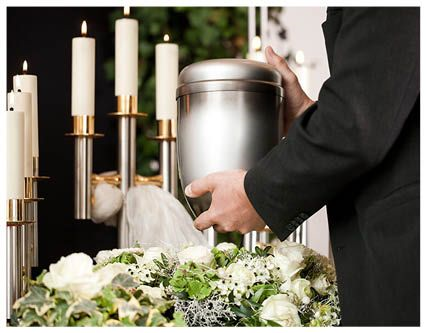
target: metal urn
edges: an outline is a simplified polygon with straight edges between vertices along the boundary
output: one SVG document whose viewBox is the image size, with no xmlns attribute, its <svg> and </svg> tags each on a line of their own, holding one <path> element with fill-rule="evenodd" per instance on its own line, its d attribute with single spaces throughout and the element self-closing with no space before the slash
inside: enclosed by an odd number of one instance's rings
<svg viewBox="0 0 427 333">
<path fill-rule="evenodd" d="M 280 73 L 270 65 L 256 61 L 240 59 L 217 59 L 198 62 L 185 67 L 179 75 L 177 93 L 178 120 L 177 141 L 178 167 L 181 184 L 183 188 L 195 179 L 203 177 L 214 172 L 239 168 L 248 169 L 255 165 L 260 159 L 278 143 L 281 125 L 279 120 L 281 107 L 284 99 Z M 211 199 L 209 194 L 196 199 L 186 198 L 193 212 L 196 216 L 209 208 Z"/>
</svg>

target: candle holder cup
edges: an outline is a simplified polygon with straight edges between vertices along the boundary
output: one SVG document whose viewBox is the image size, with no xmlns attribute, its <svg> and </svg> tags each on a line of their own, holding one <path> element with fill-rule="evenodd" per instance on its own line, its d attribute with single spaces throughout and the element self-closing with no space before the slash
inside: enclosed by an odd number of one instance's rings
<svg viewBox="0 0 427 333">
<path fill-rule="evenodd" d="M 95 120 L 94 116 L 82 115 L 73 116 L 73 132 L 65 135 L 74 137 L 75 145 L 75 208 L 74 215 L 76 219 L 91 219 L 91 179 L 93 163 L 93 138 L 101 137 L 104 135 L 95 133 Z"/>
<path fill-rule="evenodd" d="M 176 125 L 171 119 L 162 119 L 157 121 L 157 135 L 153 137 L 149 137 L 149 139 L 159 141 L 160 145 L 160 174 L 162 177 L 163 183 L 162 188 L 172 194 L 176 197 L 178 196 L 178 192 L 176 154 L 176 133 L 174 133 L 174 129 Z"/>
</svg>

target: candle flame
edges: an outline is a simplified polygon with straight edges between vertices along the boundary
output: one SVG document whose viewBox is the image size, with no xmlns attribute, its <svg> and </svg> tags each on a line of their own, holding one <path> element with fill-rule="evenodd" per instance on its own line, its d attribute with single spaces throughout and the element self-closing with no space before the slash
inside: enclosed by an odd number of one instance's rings
<svg viewBox="0 0 427 333">
<path fill-rule="evenodd" d="M 295 57 L 295 61 L 298 65 L 302 65 L 305 61 L 305 56 L 303 51 L 300 50 L 296 52 Z"/>
<path fill-rule="evenodd" d="M 81 29 L 81 34 L 82 36 L 86 36 L 87 34 L 87 24 L 85 20 L 82 22 Z"/>
<path fill-rule="evenodd" d="M 164 42 L 169 42 L 170 38 L 171 37 L 167 34 L 165 34 L 163 38 Z"/>
<path fill-rule="evenodd" d="M 129 16 L 130 14 L 130 7 L 129 6 L 125 6 L 124 9 L 124 16 Z"/>
<path fill-rule="evenodd" d="M 26 74 L 28 70 L 28 64 L 26 60 L 24 60 L 22 70 L 24 75 L 25 74 Z"/>
<path fill-rule="evenodd" d="M 252 47 L 254 51 L 258 51 L 261 50 L 261 38 L 259 36 L 255 36 L 252 40 Z"/>
</svg>

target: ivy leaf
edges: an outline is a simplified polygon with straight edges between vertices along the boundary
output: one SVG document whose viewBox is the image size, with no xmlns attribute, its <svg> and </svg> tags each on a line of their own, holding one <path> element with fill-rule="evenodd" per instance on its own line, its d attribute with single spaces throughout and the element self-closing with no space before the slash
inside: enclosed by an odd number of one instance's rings
<svg viewBox="0 0 427 333">
<path fill-rule="evenodd" d="M 137 286 L 139 285 L 130 275 L 123 273 L 119 273 L 112 281 L 112 285 L 114 286 L 118 286 L 126 289 L 139 287 Z"/>
<path fill-rule="evenodd" d="M 83 299 L 77 301 L 71 305 L 68 309 L 66 313 L 67 318 L 71 317 L 72 315 L 81 314 L 85 314 L 89 316 L 93 315 L 97 310 L 97 303 L 91 300 Z"/>
<path fill-rule="evenodd" d="M 63 300 L 59 300 L 54 308 L 49 312 L 49 317 L 48 315 L 47 320 L 48 326 L 58 326 L 60 327 L 67 326 L 68 322 L 68 318 L 66 314 L 69 307 L 69 303 L 68 305 L 67 302 Z"/>
<path fill-rule="evenodd" d="M 30 308 L 24 311 L 22 318 L 19 323 L 20 326 L 28 327 L 31 326 L 47 326 L 47 323 L 45 319 L 41 316 L 37 314 L 37 313 L 34 309 Z"/>
<path fill-rule="evenodd" d="M 22 298 L 17 301 L 13 306 L 14 309 L 19 309 L 20 307 L 25 308 L 31 308 L 36 311 L 37 315 L 41 316 L 45 314 L 49 310 L 55 306 L 54 300 L 50 299 L 50 294 L 49 290 L 45 288 L 40 286 L 35 285 L 31 286 L 29 292 Z"/>
<path fill-rule="evenodd" d="M 167 324 L 167 319 L 162 315 L 158 309 L 152 309 L 149 313 L 147 318 L 146 325 L 147 326 L 158 327 Z"/>
</svg>

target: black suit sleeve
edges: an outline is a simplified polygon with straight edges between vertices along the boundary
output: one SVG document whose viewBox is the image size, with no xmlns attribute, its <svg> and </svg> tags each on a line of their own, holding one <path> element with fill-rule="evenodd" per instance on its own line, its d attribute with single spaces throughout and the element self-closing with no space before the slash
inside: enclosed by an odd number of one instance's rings
<svg viewBox="0 0 427 333">
<path fill-rule="evenodd" d="M 318 102 L 307 110 L 292 125 L 286 137 L 253 168 L 245 176 L 245 191 L 254 207 L 267 224 L 281 239 L 285 238 L 305 220 L 338 194 L 349 184 L 355 181 L 381 162 L 397 138 L 419 93 L 419 8 L 348 8 L 343 10 L 341 25 L 334 47 L 331 77 L 322 85 Z"/>
</svg>

